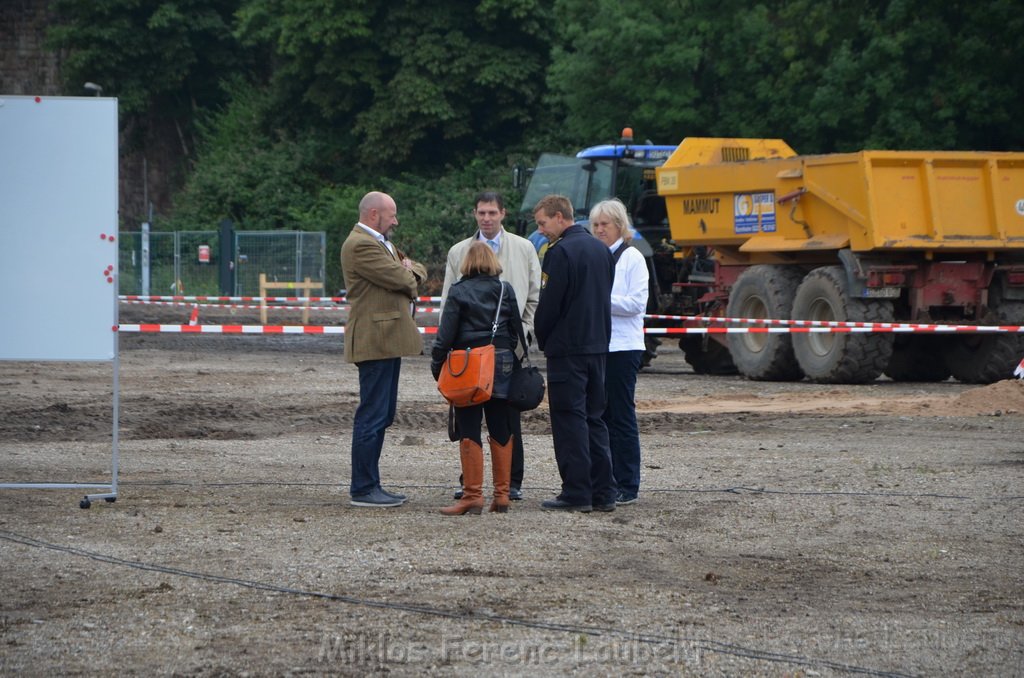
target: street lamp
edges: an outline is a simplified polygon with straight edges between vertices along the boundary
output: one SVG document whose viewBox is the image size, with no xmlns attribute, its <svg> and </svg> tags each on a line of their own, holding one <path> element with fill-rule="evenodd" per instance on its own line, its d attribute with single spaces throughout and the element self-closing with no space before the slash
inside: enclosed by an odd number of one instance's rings
<svg viewBox="0 0 1024 678">
<path fill-rule="evenodd" d="M 103 88 L 98 84 L 91 82 L 86 82 L 83 86 L 85 89 L 94 92 L 94 96 L 100 96 L 102 92 Z"/>
</svg>

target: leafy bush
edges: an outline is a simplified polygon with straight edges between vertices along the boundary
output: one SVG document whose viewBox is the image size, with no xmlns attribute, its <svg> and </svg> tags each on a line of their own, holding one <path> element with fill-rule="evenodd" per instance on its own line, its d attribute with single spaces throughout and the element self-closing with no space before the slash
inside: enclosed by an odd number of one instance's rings
<svg viewBox="0 0 1024 678">
<path fill-rule="evenodd" d="M 505 159 L 480 156 L 461 168 L 448 168 L 440 177 L 428 178 L 406 175 L 396 179 L 382 177 L 371 184 L 325 186 L 309 208 L 293 210 L 293 228 L 327 232 L 327 289 L 337 290 L 344 286 L 340 265 L 340 246 L 358 219 L 358 203 L 369 190 L 380 190 L 390 194 L 397 203 L 399 225 L 394 234 L 395 243 L 412 258 L 426 265 L 433 281 L 424 292 L 429 294 L 433 288 L 439 289 L 448 247 L 474 232 L 475 222 L 471 214 L 475 195 L 482 190 L 502 190 L 508 187 L 510 170 Z M 510 204 L 507 199 L 519 197 L 506 195 L 506 208 Z"/>
<path fill-rule="evenodd" d="M 308 208 L 313 202 L 320 179 L 315 172 L 317 156 L 324 150 L 313 134 L 300 138 L 289 137 L 263 126 L 268 99 L 263 91 L 253 86 L 237 82 L 230 85 L 231 100 L 228 106 L 199 123 L 200 143 L 198 159 L 183 189 L 176 199 L 175 223 L 190 226 L 201 223 L 217 223 L 224 219 L 230 219 L 248 229 L 293 228 L 291 212 Z"/>
<path fill-rule="evenodd" d="M 448 247 L 473 231 L 475 224 L 471 214 L 475 194 L 484 189 L 504 191 L 510 186 L 511 169 L 507 154 L 482 151 L 461 167 L 445 167 L 439 175 L 362 176 L 356 181 L 351 180 L 352 155 L 336 142 L 310 133 L 300 138 L 266 127 L 272 102 L 266 90 L 238 81 L 229 85 L 231 104 L 201 122 L 199 158 L 183 190 L 177 195 L 175 215 L 163 225 L 172 229 L 214 228 L 224 219 L 231 219 L 242 230 L 290 229 L 327 232 L 326 285 L 332 291 L 343 287 L 339 253 L 342 240 L 358 219 L 358 202 L 370 189 L 391 193 L 398 206 L 399 227 L 394 238 L 403 250 L 435 272 L 442 268 Z M 508 207 L 519 197 L 509 194 Z"/>
</svg>

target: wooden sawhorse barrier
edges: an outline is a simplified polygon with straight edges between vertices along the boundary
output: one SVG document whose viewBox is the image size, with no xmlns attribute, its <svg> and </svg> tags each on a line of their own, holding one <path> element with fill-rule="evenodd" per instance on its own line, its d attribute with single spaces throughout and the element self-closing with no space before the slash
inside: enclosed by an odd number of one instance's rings
<svg viewBox="0 0 1024 678">
<path fill-rule="evenodd" d="M 266 299 L 268 290 L 301 290 L 304 294 L 296 295 L 287 295 L 305 297 L 303 304 L 302 325 L 308 324 L 311 292 L 315 290 L 323 292 L 324 288 L 322 282 L 311 282 L 310 278 L 306 277 L 303 282 L 268 282 L 265 273 L 259 273 L 260 314 L 261 324 L 267 325 L 267 304 Z"/>
</svg>

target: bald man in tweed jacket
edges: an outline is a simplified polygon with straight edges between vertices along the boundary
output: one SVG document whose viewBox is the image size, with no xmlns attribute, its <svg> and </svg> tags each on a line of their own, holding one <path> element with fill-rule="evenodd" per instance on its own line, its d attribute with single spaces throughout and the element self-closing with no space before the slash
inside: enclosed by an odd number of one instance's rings
<svg viewBox="0 0 1024 678">
<path fill-rule="evenodd" d="M 359 373 L 360 401 L 354 418 L 352 442 L 352 476 L 350 485 L 351 505 L 361 507 L 398 507 L 406 501 L 405 495 L 386 491 L 380 485 L 379 463 L 385 432 L 394 420 L 402 355 L 419 355 L 422 351 L 422 338 L 412 316 L 419 283 L 426 279 L 426 268 L 407 257 L 390 242 L 389 235 L 398 224 L 396 202 L 387 194 L 372 191 L 361 200 L 359 208 L 360 218 L 341 248 L 341 260 L 350 308 L 345 334 L 346 361 L 356 364 Z"/>
</svg>

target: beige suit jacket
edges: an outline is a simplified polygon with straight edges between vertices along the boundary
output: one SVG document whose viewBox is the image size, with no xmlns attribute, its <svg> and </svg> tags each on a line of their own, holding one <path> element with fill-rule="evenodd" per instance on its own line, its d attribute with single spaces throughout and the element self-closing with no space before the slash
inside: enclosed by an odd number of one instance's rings
<svg viewBox="0 0 1024 678">
<path fill-rule="evenodd" d="M 397 256 L 393 256 L 383 244 L 357 224 L 341 247 L 341 262 L 350 309 L 344 337 L 345 355 L 347 362 L 353 363 L 421 354 L 423 343 L 421 335 L 413 318 L 410 305 L 417 296 L 419 283 L 426 279 L 426 269 L 422 264 L 414 263 L 412 272 L 401 265 L 402 254 L 396 249 Z"/>
<path fill-rule="evenodd" d="M 535 248 L 529 240 L 502 229 L 498 259 L 502 269 L 499 279 L 509 282 L 515 292 L 524 327 L 524 333 L 532 335 L 534 316 L 540 295 L 541 265 Z M 442 312 L 451 285 L 459 280 L 462 263 L 471 244 L 478 239 L 479 230 L 474 235 L 455 244 L 448 252 L 442 294 Z"/>
</svg>

